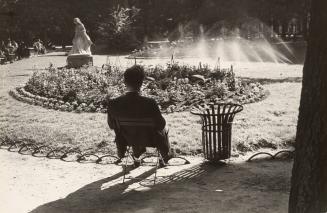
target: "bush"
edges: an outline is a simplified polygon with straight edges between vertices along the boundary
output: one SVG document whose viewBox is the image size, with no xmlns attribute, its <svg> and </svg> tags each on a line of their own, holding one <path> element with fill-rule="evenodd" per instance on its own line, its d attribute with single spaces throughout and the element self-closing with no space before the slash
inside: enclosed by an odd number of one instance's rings
<svg viewBox="0 0 327 213">
<path fill-rule="evenodd" d="M 53 98 L 72 103 L 72 102 L 76 101 L 78 104 L 83 103 L 91 104 L 92 102 L 95 106 L 99 106 L 105 103 L 105 99 L 111 86 L 117 86 L 119 90 L 122 80 L 121 72 L 114 71 L 118 67 L 109 67 L 105 70 L 94 67 L 85 67 L 80 69 L 65 69 L 67 68 L 59 69 L 51 68 L 46 72 L 35 72 L 25 86 L 25 90 L 33 94 L 49 98 Z"/>
<path fill-rule="evenodd" d="M 141 43 L 136 37 L 136 30 L 134 26 L 139 13 L 139 9 L 135 8 L 126 8 L 117 6 L 118 7 L 111 10 L 110 12 L 100 24 L 98 28 L 98 32 L 101 36 L 103 41 L 107 44 L 107 49 L 111 51 L 130 51 L 135 49 L 139 47 Z"/>
<path fill-rule="evenodd" d="M 141 89 L 142 95 L 155 99 L 163 111 L 169 112 L 186 110 L 196 104 L 205 104 L 225 101 L 239 103 L 248 103 L 260 100 L 265 97 L 265 92 L 262 86 L 258 83 L 251 82 L 236 78 L 232 69 L 227 69 L 211 68 L 207 65 L 191 66 L 177 64 L 179 63 L 169 62 L 166 67 L 160 66 L 151 66 L 145 67 L 147 77 Z M 101 68 L 95 67 L 83 67 L 79 69 L 58 69 L 51 67 L 46 72 L 35 72 L 29 80 L 21 92 L 23 96 L 27 96 L 26 102 L 28 102 L 50 108 L 70 111 L 74 110 L 78 112 L 86 111 L 89 112 L 105 112 L 107 101 L 124 93 L 123 72 L 122 67 L 107 65 Z"/>
</svg>

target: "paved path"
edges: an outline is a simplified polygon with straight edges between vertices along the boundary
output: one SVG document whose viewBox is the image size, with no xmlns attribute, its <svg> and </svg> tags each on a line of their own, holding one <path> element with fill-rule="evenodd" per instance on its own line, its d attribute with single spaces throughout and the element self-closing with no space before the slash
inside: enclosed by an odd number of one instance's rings
<svg viewBox="0 0 327 213">
<path fill-rule="evenodd" d="M 1 169 L 0 178 L 0 207 L 2 213 L 17 213 L 24 212 L 43 213 L 48 212 L 55 213 L 120 212 L 231 212 L 235 213 L 240 212 L 287 212 L 288 197 L 290 174 L 292 162 L 288 161 L 267 161 L 247 163 L 232 162 L 224 166 L 216 166 L 205 164 L 199 159 L 191 159 L 192 164 L 188 165 L 160 169 L 158 175 L 163 177 L 159 178 L 159 182 L 156 186 L 144 187 L 134 181 L 130 181 L 125 184 L 121 184 L 121 166 L 71 163 L 60 161 L 21 155 L 17 153 L 12 153 L 5 150 L 0 150 L 0 165 Z M 150 167 L 141 167 L 131 171 L 131 175 L 145 178 L 154 174 Z"/>
</svg>

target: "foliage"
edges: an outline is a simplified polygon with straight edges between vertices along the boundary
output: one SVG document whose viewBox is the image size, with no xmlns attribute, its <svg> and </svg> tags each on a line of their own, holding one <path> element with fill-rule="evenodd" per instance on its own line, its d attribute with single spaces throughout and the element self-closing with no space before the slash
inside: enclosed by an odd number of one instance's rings
<svg viewBox="0 0 327 213">
<path fill-rule="evenodd" d="M 147 77 L 141 89 L 142 95 L 155 99 L 163 111 L 169 112 L 186 110 L 197 104 L 205 104 L 219 102 L 227 102 L 248 103 L 258 101 L 265 96 L 265 92 L 262 86 L 258 83 L 246 82 L 236 78 L 232 69 L 221 69 L 217 67 L 212 69 L 207 65 L 198 64 L 199 66 L 180 65 L 172 61 L 165 67 L 157 65 L 145 67 Z M 80 69 L 68 69 L 64 68 L 58 69 L 51 67 L 45 72 L 35 72 L 22 90 L 17 91 L 23 95 L 43 102 L 40 105 L 56 109 L 61 109 L 62 105 L 69 111 L 105 111 L 106 102 L 108 99 L 117 97 L 125 92 L 125 88 L 123 82 L 122 67 L 108 65 L 101 68 L 95 67 L 83 67 Z M 29 100 L 27 102 L 35 103 L 35 101 Z"/>
<path fill-rule="evenodd" d="M 58 99 L 63 101 L 72 103 L 76 101 L 79 104 L 84 103 L 89 104 L 93 103 L 94 106 L 99 106 L 105 103 L 105 95 L 109 94 L 110 87 L 119 87 L 122 83 L 121 72 L 118 72 L 118 67 L 109 67 L 105 70 L 94 67 L 86 67 L 79 69 L 67 69 L 65 68 L 61 69 L 49 68 L 47 72 L 35 72 L 31 78 L 30 78 L 25 87 L 26 91 L 39 96 Z"/>
<path fill-rule="evenodd" d="M 135 36 L 134 32 L 133 24 L 134 24 L 139 13 L 139 9 L 135 8 L 136 7 L 130 8 L 119 7 L 112 9 L 110 13 L 107 18 L 105 18 L 104 22 L 100 23 L 98 30 L 99 33 L 104 39 L 110 49 L 118 50 L 122 51 L 131 50 L 135 49 L 139 44 L 139 42 Z"/>
<path fill-rule="evenodd" d="M 9 36 L 16 40 L 22 40 L 31 45 L 32 39 L 39 38 L 44 42 L 50 41 L 57 45 L 70 45 L 72 40 L 74 27 L 72 21 L 74 17 L 79 17 L 85 25 L 91 38 L 97 44 L 106 32 L 117 41 L 126 41 L 133 40 L 125 49 L 131 48 L 136 45 L 135 41 L 142 41 L 145 36 L 150 39 L 160 39 L 169 37 L 178 38 L 178 30 L 180 25 L 184 25 L 184 36 L 189 36 L 196 37 L 199 33 L 199 26 L 203 25 L 210 35 L 219 35 L 220 23 L 224 22 L 225 26 L 240 28 L 244 19 L 248 17 L 252 17 L 261 21 L 266 25 L 277 24 L 281 24 L 284 29 L 283 31 L 287 31 L 287 24 L 293 17 L 298 18 L 300 22 L 304 24 L 307 18 L 309 5 L 308 0 L 289 1 L 287 0 L 262 0 L 258 1 L 248 0 L 232 0 L 228 1 L 222 0 L 209 1 L 205 0 L 193 0 L 183 1 L 177 0 L 161 1 L 157 0 L 153 1 L 135 1 L 77 0 L 0 0 L 0 40 L 6 40 Z M 120 31 L 120 34 L 114 34 L 115 31 Z M 133 30 L 120 30 L 131 28 L 132 26 Z M 100 28 L 106 28 L 102 32 Z M 116 45 L 113 41 L 111 44 Z M 107 11 L 111 11 L 109 15 Z"/>
</svg>

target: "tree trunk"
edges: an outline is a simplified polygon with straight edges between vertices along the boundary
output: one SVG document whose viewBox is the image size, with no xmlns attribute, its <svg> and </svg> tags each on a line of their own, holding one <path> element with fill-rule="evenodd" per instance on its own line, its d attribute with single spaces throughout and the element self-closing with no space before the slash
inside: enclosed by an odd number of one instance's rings
<svg viewBox="0 0 327 213">
<path fill-rule="evenodd" d="M 150 9 L 150 5 L 149 7 L 150 2 L 147 0 L 143 0 L 141 1 L 140 2 L 141 14 L 143 25 L 143 29 L 144 39 L 147 40 L 150 35 L 149 30 L 149 25 Z"/>
<path fill-rule="evenodd" d="M 326 28 L 327 24 L 327 0 L 312 0 L 311 9 L 312 18 L 311 20 L 309 40 L 306 59 L 303 71 L 303 83 L 297 128 L 295 156 L 291 182 L 291 189 L 289 203 L 289 213 L 315 213 L 327 211 L 327 93 L 327 32 Z"/>
<path fill-rule="evenodd" d="M 288 34 L 288 21 L 286 20 L 282 20 L 282 26 L 281 24 L 282 28 L 282 38 L 285 39 L 286 39 L 286 35 Z"/>
</svg>

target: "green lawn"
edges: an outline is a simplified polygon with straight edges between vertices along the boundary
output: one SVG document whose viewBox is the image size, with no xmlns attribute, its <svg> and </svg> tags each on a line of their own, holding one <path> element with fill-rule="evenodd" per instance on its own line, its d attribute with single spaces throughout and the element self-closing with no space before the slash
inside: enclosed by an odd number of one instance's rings
<svg viewBox="0 0 327 213">
<path fill-rule="evenodd" d="M 58 66 L 62 66 L 65 60 L 64 56 L 47 56 L 28 59 L 10 64 L 0 66 L 0 72 L 2 79 L 0 90 L 0 138 L 8 137 L 13 138 L 25 138 L 32 139 L 39 143 L 46 144 L 55 147 L 65 147 L 78 148 L 83 151 L 106 152 L 115 153 L 114 132 L 109 129 L 106 122 L 106 115 L 101 113 L 73 113 L 51 110 L 17 101 L 7 94 L 9 90 L 18 86 L 22 86 L 33 72 L 33 67 L 45 67 L 51 62 Z M 267 99 L 257 103 L 245 105 L 243 111 L 236 115 L 233 130 L 233 155 L 242 154 L 248 151 L 264 148 L 270 148 L 275 149 L 288 147 L 295 137 L 296 126 L 301 86 L 301 82 L 281 82 L 277 83 L 266 84 L 265 88 L 269 90 L 270 94 Z M 185 154 L 192 154 L 201 152 L 201 141 L 200 118 L 188 112 L 164 114 L 170 131 L 170 141 L 177 152 Z M 286 65 L 262 64 L 263 72 L 259 73 L 260 66 L 250 64 L 248 68 L 242 68 L 240 75 L 255 78 L 262 78 L 281 79 L 288 77 L 301 77 L 301 65 Z M 105 61 L 105 57 L 96 56 L 94 61 Z M 282 74 L 278 73 L 282 69 Z"/>
</svg>

